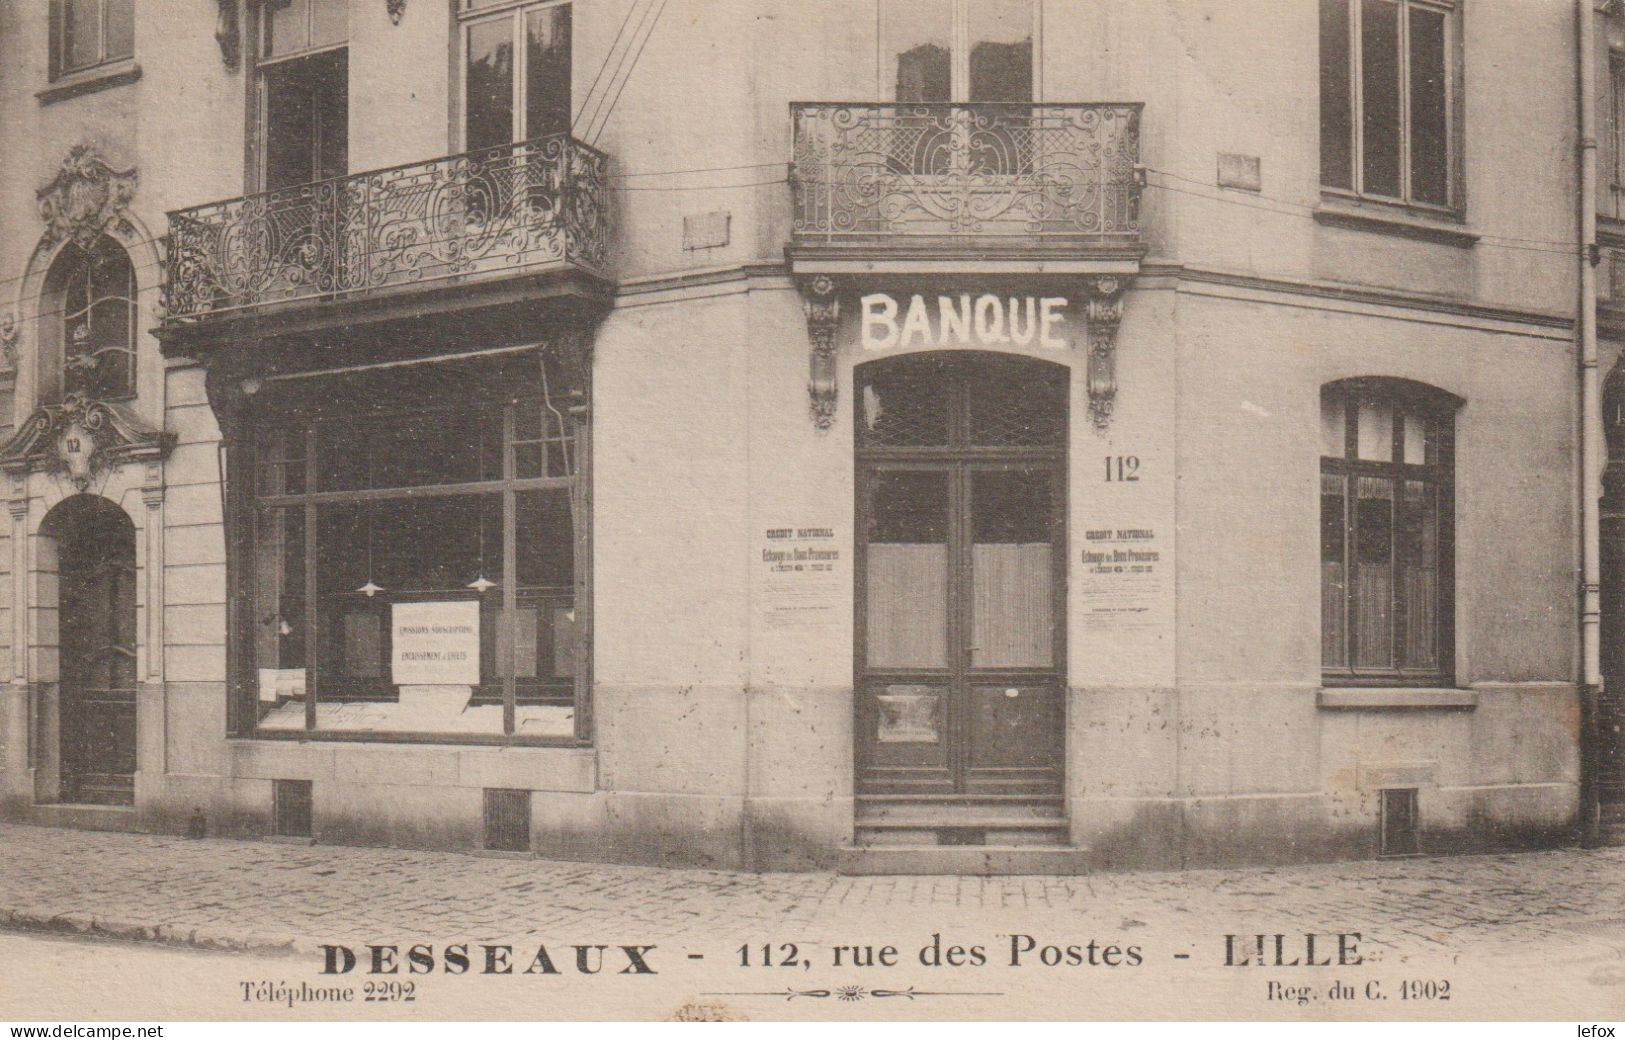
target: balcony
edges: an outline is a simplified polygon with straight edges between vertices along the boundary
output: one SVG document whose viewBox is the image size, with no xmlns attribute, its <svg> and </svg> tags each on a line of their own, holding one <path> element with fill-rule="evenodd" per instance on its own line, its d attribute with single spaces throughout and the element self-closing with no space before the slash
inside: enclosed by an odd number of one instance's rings
<svg viewBox="0 0 1625 1040">
<path fill-rule="evenodd" d="M 798 273 L 962 270 L 970 260 L 985 271 L 1105 272 L 1135 267 L 1145 250 L 1140 236 L 1139 104 L 967 104 L 804 103 L 792 105 L 794 132 L 794 212 L 790 257 Z"/>
<path fill-rule="evenodd" d="M 250 318 L 262 326 L 326 315 L 332 323 L 357 321 L 358 308 L 372 304 L 388 308 L 405 297 L 420 309 L 426 298 L 438 296 L 444 309 L 473 306 L 479 290 L 512 285 L 521 275 L 555 280 L 561 275 L 592 285 L 603 285 L 609 234 L 607 160 L 604 154 L 562 134 L 516 144 L 400 166 L 170 212 L 163 287 L 164 313 L 160 334 L 173 341 L 222 332 L 231 320 Z"/>
</svg>

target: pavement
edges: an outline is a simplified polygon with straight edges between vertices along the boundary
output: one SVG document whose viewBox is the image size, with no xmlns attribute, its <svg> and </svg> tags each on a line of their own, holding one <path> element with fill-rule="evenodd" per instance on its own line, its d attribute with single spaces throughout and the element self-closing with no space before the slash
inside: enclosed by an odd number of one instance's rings
<svg viewBox="0 0 1625 1040">
<path fill-rule="evenodd" d="M 796 942 L 816 947 L 895 929 L 947 933 L 958 927 L 1044 929 L 1137 937 L 1360 931 L 1366 954 L 1457 958 L 1462 952 L 1625 934 L 1625 848 L 1352 862 L 1303 866 L 1054 877 L 846 877 L 827 874 L 752 874 L 488 857 L 447 852 L 306 845 L 99 832 L 0 824 L 0 928 L 150 942 L 261 954 L 312 954 L 322 943 L 536 941 L 565 939 L 693 945 L 734 952 L 733 943 Z"/>
</svg>

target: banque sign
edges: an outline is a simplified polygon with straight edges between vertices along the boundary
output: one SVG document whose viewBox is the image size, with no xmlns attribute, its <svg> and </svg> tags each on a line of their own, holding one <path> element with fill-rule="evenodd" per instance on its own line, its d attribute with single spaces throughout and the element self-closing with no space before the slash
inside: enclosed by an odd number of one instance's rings
<svg viewBox="0 0 1625 1040">
<path fill-rule="evenodd" d="M 1055 350 L 1068 349 L 1069 342 L 1056 334 L 1056 326 L 1064 320 L 1068 297 L 1000 296 L 989 293 L 977 294 L 938 295 L 932 303 L 922 294 L 911 295 L 905 308 L 896 297 L 886 293 L 873 293 L 861 296 L 859 320 L 861 347 L 873 351 L 958 345 L 1007 346 L 1032 346 Z"/>
</svg>

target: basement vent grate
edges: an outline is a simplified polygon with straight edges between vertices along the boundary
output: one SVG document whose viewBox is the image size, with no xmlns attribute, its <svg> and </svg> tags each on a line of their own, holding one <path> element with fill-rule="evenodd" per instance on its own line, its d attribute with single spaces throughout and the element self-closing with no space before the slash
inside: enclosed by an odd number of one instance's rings
<svg viewBox="0 0 1625 1040">
<path fill-rule="evenodd" d="M 1380 856 L 1406 856 L 1419 854 L 1419 830 L 1418 791 L 1415 787 L 1381 790 Z"/>
<path fill-rule="evenodd" d="M 308 780 L 274 780 L 273 785 L 273 832 L 276 836 L 308 838 L 312 836 L 312 816 L 313 782 Z"/>
<path fill-rule="evenodd" d="M 530 792 L 526 790 L 498 789 L 484 789 L 484 848 L 489 851 L 530 852 Z"/>
</svg>

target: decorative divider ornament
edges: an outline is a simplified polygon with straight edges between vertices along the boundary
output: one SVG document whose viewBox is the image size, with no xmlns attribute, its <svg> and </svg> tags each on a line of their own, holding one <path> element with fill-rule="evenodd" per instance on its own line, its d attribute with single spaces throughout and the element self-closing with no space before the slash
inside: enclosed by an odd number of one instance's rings
<svg viewBox="0 0 1625 1040">
<path fill-rule="evenodd" d="M 34 411 L 0 450 L 0 469 L 16 474 L 44 470 L 66 473 L 78 491 L 86 491 L 95 476 L 120 463 L 141 460 L 153 465 L 166 457 L 175 443 L 175 435 L 152 427 L 122 403 L 96 401 L 77 394 L 68 394 L 59 405 L 44 405 Z M 158 479 L 149 471 L 146 482 L 153 483 Z"/>
<path fill-rule="evenodd" d="M 1090 414 L 1096 430 L 1103 432 L 1109 425 L 1115 403 L 1117 389 L 1116 368 L 1116 338 L 1122 315 L 1125 279 L 1115 276 L 1099 276 L 1087 280 L 1087 333 L 1089 348 L 1087 372 Z"/>
<path fill-rule="evenodd" d="M 51 181 L 37 190 L 36 199 L 39 214 L 46 227 L 39 248 L 47 249 L 64 240 L 70 240 L 87 251 L 110 226 L 127 235 L 135 234 L 126 214 L 137 184 L 138 174 L 134 168 L 122 169 L 111 166 L 92 146 L 81 144 L 71 148 Z"/>
<path fill-rule="evenodd" d="M 331 300 L 399 286 L 556 264 L 573 264 L 598 273 L 606 266 L 609 234 L 607 156 L 562 134 L 224 201 L 170 213 L 163 299 L 167 326 L 270 305 L 308 299 Z"/>
</svg>

